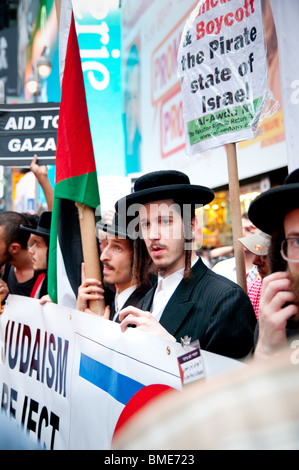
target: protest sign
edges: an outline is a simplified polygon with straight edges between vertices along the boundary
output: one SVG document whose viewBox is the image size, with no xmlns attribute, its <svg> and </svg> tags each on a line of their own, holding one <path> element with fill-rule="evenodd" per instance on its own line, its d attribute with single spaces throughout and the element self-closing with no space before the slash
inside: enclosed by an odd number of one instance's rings
<svg viewBox="0 0 299 470">
<path fill-rule="evenodd" d="M 76 311 L 50 303 L 41 306 L 38 300 L 17 296 L 9 296 L 4 312 L 0 317 L 0 386 L 1 410 L 43 448 L 50 449 L 109 449 L 118 419 L 136 393 L 141 393 L 153 385 L 181 389 L 181 381 L 175 348 L 175 343 L 129 328 L 125 333 L 121 332 L 119 324 L 105 320 L 97 316 Z"/>
<path fill-rule="evenodd" d="M 260 0 L 204 0 L 199 2 L 186 22 L 178 53 L 178 71 L 181 81 L 186 143 L 186 151 L 190 156 L 225 144 L 253 138 L 256 134 L 259 120 L 267 98 L 268 86 L 266 54 Z"/>
<path fill-rule="evenodd" d="M 178 56 L 178 73 L 181 81 L 186 147 L 186 154 L 193 155 L 221 146 L 226 145 L 229 179 L 230 203 L 233 231 L 233 241 L 238 284 L 247 292 L 244 252 L 238 241 L 242 234 L 238 171 L 236 149 L 236 142 L 254 138 L 258 131 L 258 125 L 267 114 L 272 112 L 268 89 L 268 74 L 261 6 L 260 0 L 200 0 L 186 22 L 180 44 Z"/>
<path fill-rule="evenodd" d="M 29 103 L 31 104 L 4 105 L 0 105 L 0 165 L 14 167 L 29 167 L 34 155 L 38 154 L 38 159 L 41 164 L 55 164 L 57 135 L 59 111 L 59 103 Z"/>
</svg>

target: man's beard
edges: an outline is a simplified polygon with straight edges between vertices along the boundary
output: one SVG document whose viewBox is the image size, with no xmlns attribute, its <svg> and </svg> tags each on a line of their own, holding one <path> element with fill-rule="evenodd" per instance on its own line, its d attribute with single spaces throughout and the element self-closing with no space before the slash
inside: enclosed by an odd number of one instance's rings
<svg viewBox="0 0 299 470">
<path fill-rule="evenodd" d="M 298 313 L 292 317 L 291 318 L 292 322 L 296 323 L 296 326 L 299 327 L 299 275 L 298 273 L 294 274 L 295 273 L 290 273 L 291 286 L 291 290 L 293 293 L 295 297 L 295 299 L 292 303 L 296 305 L 298 309 Z"/>
<path fill-rule="evenodd" d="M 10 262 L 12 259 L 12 258 L 8 250 L 7 249 L 3 256 L 0 264 L 0 268 L 1 268 L 7 264 L 10 264 Z"/>
</svg>

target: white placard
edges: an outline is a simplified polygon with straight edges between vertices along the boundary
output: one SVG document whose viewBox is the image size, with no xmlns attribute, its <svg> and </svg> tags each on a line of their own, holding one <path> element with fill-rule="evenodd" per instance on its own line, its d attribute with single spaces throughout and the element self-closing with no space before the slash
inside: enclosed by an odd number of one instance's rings
<svg viewBox="0 0 299 470">
<path fill-rule="evenodd" d="M 260 0 L 201 0 L 186 21 L 178 53 L 178 71 L 181 81 L 186 143 L 186 151 L 190 156 L 228 143 L 255 138 L 258 127 L 258 123 L 266 102 L 268 89 L 267 64 Z"/>
</svg>

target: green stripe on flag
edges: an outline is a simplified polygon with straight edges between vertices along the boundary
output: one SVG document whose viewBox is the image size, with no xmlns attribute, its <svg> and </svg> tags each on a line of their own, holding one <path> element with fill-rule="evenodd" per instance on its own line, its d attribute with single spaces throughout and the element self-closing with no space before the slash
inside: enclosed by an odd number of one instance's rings
<svg viewBox="0 0 299 470">
<path fill-rule="evenodd" d="M 59 216 L 64 214 L 59 214 L 60 208 L 60 199 L 65 199 L 84 204 L 95 209 L 98 208 L 100 211 L 100 201 L 97 177 L 96 172 L 92 172 L 59 181 L 55 186 L 54 193 L 50 239 L 49 250 L 48 277 L 48 293 L 51 299 L 56 304 L 58 300 L 57 281 L 57 246 L 58 236 Z"/>
<path fill-rule="evenodd" d="M 55 186 L 55 192 L 54 196 L 57 198 L 68 199 L 80 203 L 84 204 L 95 209 L 100 205 L 99 191 L 98 186 L 97 176 L 96 172 L 92 172 L 77 176 L 76 176 L 59 181 Z"/>
<path fill-rule="evenodd" d="M 52 212 L 55 216 L 51 218 L 51 227 L 49 247 L 48 268 L 48 294 L 51 298 L 52 302 L 57 303 L 57 245 L 58 223 L 58 216 L 57 216 L 59 209 L 59 200 L 54 196 Z"/>
</svg>

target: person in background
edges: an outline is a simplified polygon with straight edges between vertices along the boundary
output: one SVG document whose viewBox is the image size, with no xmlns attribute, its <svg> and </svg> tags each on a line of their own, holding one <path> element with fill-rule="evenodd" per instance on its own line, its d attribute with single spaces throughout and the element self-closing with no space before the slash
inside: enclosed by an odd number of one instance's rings
<svg viewBox="0 0 299 470">
<path fill-rule="evenodd" d="M 257 343 L 255 347 L 254 356 L 259 359 L 269 357 L 290 341 L 299 331 L 299 204 L 299 168 L 288 176 L 282 186 L 271 189 L 263 193 L 253 200 L 249 208 L 249 216 L 253 223 L 263 231 L 271 236 L 271 243 L 269 251 L 269 264 L 271 273 L 263 281 L 261 292 Z"/>
<path fill-rule="evenodd" d="M 212 267 L 217 263 L 224 260 L 231 258 L 234 256 L 234 250 L 233 246 L 227 245 L 228 246 L 224 246 L 211 249 L 209 253 L 210 259 L 211 259 Z"/>
<path fill-rule="evenodd" d="M 270 245 L 271 237 L 260 230 L 259 232 L 247 236 L 239 239 L 242 245 L 249 251 L 254 254 L 253 264 L 257 266 L 258 272 L 259 275 L 248 285 L 247 293 L 252 303 L 257 318 L 258 320 L 259 304 L 261 291 L 262 281 L 264 277 L 268 275 L 270 271 L 268 260 L 268 253 Z"/>
<path fill-rule="evenodd" d="M 21 230 L 21 225 L 26 225 L 28 222 L 24 215 L 13 211 L 7 211 L 0 214 L 0 266 L 5 265 L 0 283 L 1 305 L 3 305 L 9 293 L 19 295 L 32 296 L 34 291 L 38 276 L 34 271 L 32 259 L 27 247 L 28 241 L 30 234 Z"/>
<path fill-rule="evenodd" d="M 31 256 L 33 264 L 33 268 L 38 277 L 39 282 L 36 283 L 35 290 L 32 296 L 35 298 L 40 298 L 47 295 L 47 280 L 48 258 L 49 242 L 50 238 L 51 218 L 52 214 L 50 211 L 46 211 L 41 214 L 36 228 L 29 225 L 22 225 L 19 227 L 30 235 L 28 242 L 28 250 Z"/>
<path fill-rule="evenodd" d="M 108 286 L 116 286 L 116 291 L 113 295 L 111 305 L 108 298 L 108 308 L 105 313 L 105 318 L 119 322 L 118 314 L 121 309 L 128 305 L 133 305 L 140 308 L 145 294 L 152 285 L 146 274 L 146 260 L 144 257 L 138 280 L 133 274 L 133 241 L 127 233 L 126 225 L 121 222 L 117 214 L 115 214 L 112 223 L 98 223 L 97 228 L 99 229 L 100 247 L 101 254 L 100 259 L 103 271 L 103 284 L 109 288 L 104 289 L 100 281 L 95 279 L 85 278 L 84 265 L 82 271 L 82 283 L 78 290 L 77 309 L 81 311 L 89 312 L 89 302 L 92 300 L 101 300 L 105 299 L 107 304 L 107 289 L 111 296 L 111 291 Z"/>
<path fill-rule="evenodd" d="M 237 284 L 236 261 L 234 256 L 225 260 L 221 261 L 217 263 L 212 267 L 213 271 L 219 274 L 228 278 Z M 257 268 L 253 262 L 254 254 L 249 251 L 245 248 L 244 252 L 245 258 L 245 265 L 247 281 L 247 286 L 255 279 L 258 273 Z M 242 214 L 242 223 L 243 237 L 256 233 L 258 230 L 252 223 L 249 219 L 247 213 Z"/>
</svg>

